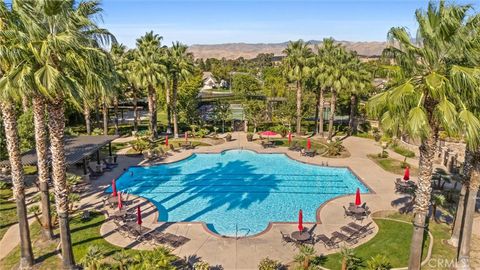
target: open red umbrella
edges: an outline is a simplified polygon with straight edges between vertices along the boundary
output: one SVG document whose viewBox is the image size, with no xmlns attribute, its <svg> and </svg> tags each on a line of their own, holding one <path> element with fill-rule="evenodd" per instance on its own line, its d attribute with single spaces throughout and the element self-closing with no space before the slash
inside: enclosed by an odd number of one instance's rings
<svg viewBox="0 0 480 270">
<path fill-rule="evenodd" d="M 122 203 L 121 193 L 119 191 L 118 194 L 118 209 L 121 210 L 123 206 Z"/>
<path fill-rule="evenodd" d="M 168 135 L 166 135 L 165 140 L 165 146 L 169 147 L 168 146 Z"/>
<path fill-rule="evenodd" d="M 141 210 L 139 205 L 138 207 L 137 205 L 137 224 L 140 225 L 142 224 Z"/>
<path fill-rule="evenodd" d="M 288 142 L 290 146 L 292 139 L 292 135 L 290 131 L 288 134 Z"/>
<path fill-rule="evenodd" d="M 403 180 L 408 181 L 410 179 L 410 175 L 409 168 L 408 165 L 405 169 L 404 176 L 403 175 Z"/>
<path fill-rule="evenodd" d="M 302 232 L 304 228 L 303 225 L 303 213 L 301 209 L 299 210 L 298 219 L 298 228 L 300 232 Z"/>
<path fill-rule="evenodd" d="M 115 196 L 117 196 L 116 185 L 115 179 L 113 179 L 112 182 L 111 186 L 112 188 L 112 194 L 113 198 Z"/>
<path fill-rule="evenodd" d="M 361 189 L 357 188 L 356 193 L 355 204 L 356 206 L 360 206 L 361 205 L 361 201 L 360 190 Z"/>
<path fill-rule="evenodd" d="M 309 137 L 307 140 L 307 149 L 310 150 L 311 148 L 311 141 Z"/>
<path fill-rule="evenodd" d="M 189 133 L 185 132 L 185 142 L 189 141 L 188 140 L 188 134 Z"/>
</svg>

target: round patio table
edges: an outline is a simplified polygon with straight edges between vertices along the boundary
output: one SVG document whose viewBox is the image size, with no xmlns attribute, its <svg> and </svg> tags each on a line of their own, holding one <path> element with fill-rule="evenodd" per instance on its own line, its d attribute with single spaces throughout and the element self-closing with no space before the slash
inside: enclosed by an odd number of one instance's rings
<svg viewBox="0 0 480 270">
<path fill-rule="evenodd" d="M 355 207 L 350 207 L 349 209 L 352 213 L 357 214 L 362 214 L 366 212 L 365 208 L 360 207 L 356 207 L 354 206 Z"/>
<path fill-rule="evenodd" d="M 296 240 L 299 241 L 306 241 L 310 239 L 311 237 L 310 233 L 306 231 L 301 232 L 299 231 L 295 231 L 291 233 L 291 237 Z"/>
</svg>

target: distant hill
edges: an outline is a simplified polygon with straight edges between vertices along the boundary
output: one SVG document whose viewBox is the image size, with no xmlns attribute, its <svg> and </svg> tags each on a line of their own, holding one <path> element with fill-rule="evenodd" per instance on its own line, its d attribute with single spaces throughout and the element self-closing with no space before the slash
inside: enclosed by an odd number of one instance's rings
<svg viewBox="0 0 480 270">
<path fill-rule="evenodd" d="M 287 47 L 287 41 L 282 43 L 232 43 L 218 44 L 200 45 L 196 44 L 189 47 L 189 51 L 193 53 L 196 58 L 219 58 L 235 59 L 239 57 L 243 57 L 249 59 L 256 57 L 260 53 L 274 53 L 274 55 L 283 55 L 282 51 Z M 348 49 L 356 51 L 359 55 L 370 56 L 380 55 L 382 51 L 386 46 L 386 42 L 361 42 L 339 41 L 341 43 Z M 308 42 L 313 46 L 321 43 L 321 41 L 312 40 Z"/>
</svg>

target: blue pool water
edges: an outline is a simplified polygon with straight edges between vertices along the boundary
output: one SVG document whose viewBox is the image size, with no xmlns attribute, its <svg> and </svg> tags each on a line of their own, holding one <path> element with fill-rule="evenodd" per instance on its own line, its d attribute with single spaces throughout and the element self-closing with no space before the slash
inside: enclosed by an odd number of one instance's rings
<svg viewBox="0 0 480 270">
<path fill-rule="evenodd" d="M 147 198 L 156 205 L 159 211 L 159 221 L 201 221 L 206 223 L 210 230 L 222 235 L 235 236 L 242 236 L 255 234 L 265 230 L 269 222 L 297 222 L 299 209 L 303 210 L 304 222 L 316 222 L 316 209 L 327 200 L 346 194 L 353 194 L 358 187 L 364 193 L 369 191 L 348 169 L 316 166 L 297 162 L 282 154 L 260 154 L 245 150 L 231 150 L 218 154 L 195 154 L 187 159 L 169 164 L 146 167 L 131 167 L 117 181 L 117 189 Z"/>
</svg>

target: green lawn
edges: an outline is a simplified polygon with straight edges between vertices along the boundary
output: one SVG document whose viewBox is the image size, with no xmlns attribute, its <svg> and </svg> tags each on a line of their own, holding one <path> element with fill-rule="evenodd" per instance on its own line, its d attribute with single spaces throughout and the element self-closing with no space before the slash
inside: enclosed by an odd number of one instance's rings
<svg viewBox="0 0 480 270">
<path fill-rule="evenodd" d="M 104 221 L 104 215 L 92 213 L 92 217 L 89 221 L 83 222 L 78 215 L 72 218 L 70 225 L 74 255 L 77 263 L 84 257 L 90 245 L 96 245 L 100 247 L 100 249 L 105 257 L 109 256 L 122 249 L 109 243 L 100 236 L 100 227 Z M 54 241 L 45 241 L 41 239 L 41 233 L 39 224 L 35 221 L 31 226 L 31 239 L 32 237 L 34 255 L 36 259 L 36 263 L 39 264 L 38 269 L 61 269 L 61 262 L 55 250 L 58 243 L 58 239 Z M 18 264 L 20 253 L 19 247 L 17 247 L 6 257 L 0 261 L 0 269 L 12 269 Z M 133 255 L 139 252 L 130 248 L 127 252 L 128 253 Z M 111 263 L 113 260 L 108 258 Z M 58 233 L 57 229 L 54 233 Z"/>
<path fill-rule="evenodd" d="M 393 267 L 403 267 L 408 265 L 410 242 L 412 235 L 412 224 L 380 219 L 374 219 L 375 223 L 379 226 L 380 230 L 376 236 L 365 244 L 353 249 L 355 256 L 361 258 L 363 262 L 365 262 L 372 257 L 379 254 L 385 255 L 389 260 Z M 336 254 L 328 255 L 324 266 L 330 269 L 341 269 L 341 255 L 337 253 Z M 426 256 L 428 245 L 428 241 L 424 248 L 424 256 Z"/>
<path fill-rule="evenodd" d="M 17 223 L 18 218 L 17 220 L 16 206 L 15 202 L 11 201 L 7 201 L 12 197 L 12 190 L 10 189 L 0 189 L 0 240 L 4 235 L 10 226 L 16 223 Z"/>
<path fill-rule="evenodd" d="M 395 146 L 393 146 L 392 149 L 395 152 L 401 155 L 406 157 L 411 158 L 415 157 L 415 152 L 412 151 L 406 148 L 399 145 Z"/>
<path fill-rule="evenodd" d="M 396 159 L 390 158 L 381 158 L 379 157 L 375 154 L 371 154 L 367 156 L 383 169 L 387 171 L 395 174 L 402 175 L 404 174 L 405 169 L 401 167 L 402 161 Z M 410 175 L 414 176 L 418 175 L 418 168 L 413 166 L 410 164 Z"/>
</svg>

